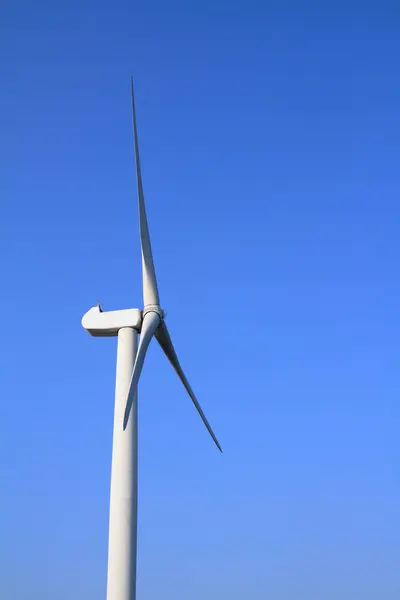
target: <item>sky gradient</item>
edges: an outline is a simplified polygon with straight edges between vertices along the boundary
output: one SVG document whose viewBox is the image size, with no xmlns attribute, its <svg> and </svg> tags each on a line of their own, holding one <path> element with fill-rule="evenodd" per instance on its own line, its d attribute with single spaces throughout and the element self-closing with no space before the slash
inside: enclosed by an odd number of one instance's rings
<svg viewBox="0 0 400 600">
<path fill-rule="evenodd" d="M 2 93 L 0 99 L 1 218 L 0 225 L 2 352 L 0 443 L 0 597 L 9 600 L 95 600 L 105 598 L 109 492 L 116 340 L 93 339 L 81 328 L 80 318 L 99 298 L 105 309 L 141 307 L 141 269 L 130 107 L 130 74 L 134 74 L 144 188 L 161 300 L 180 360 L 225 452 L 216 451 L 181 384 L 155 343 L 151 345 L 140 385 L 140 465 L 138 599 L 211 600 L 398 600 L 400 593 L 399 387 L 400 130 L 399 109 L 400 10 L 394 3 L 228 2 L 98 2 L 70 0 L 64 3 L 5 0 L 0 15 Z"/>
</svg>

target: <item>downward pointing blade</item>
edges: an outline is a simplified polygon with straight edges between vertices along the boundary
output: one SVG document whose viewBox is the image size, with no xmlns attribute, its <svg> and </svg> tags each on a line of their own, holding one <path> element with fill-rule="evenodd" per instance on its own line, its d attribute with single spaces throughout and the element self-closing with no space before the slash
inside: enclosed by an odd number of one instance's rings
<svg viewBox="0 0 400 600">
<path fill-rule="evenodd" d="M 150 312 L 145 315 L 143 320 L 139 345 L 131 378 L 124 418 L 123 428 L 125 429 L 127 425 L 132 404 L 136 397 L 138 384 L 140 376 L 143 366 L 146 353 L 151 340 L 155 332 L 161 321 L 160 316 L 155 312 Z"/>
<path fill-rule="evenodd" d="M 144 306 L 153 305 L 159 305 L 159 297 L 152 252 L 146 212 L 144 198 L 140 161 L 138 137 L 135 106 L 133 82 L 133 78 L 131 78 L 131 87 L 132 109 L 134 144 L 137 181 L 139 210 L 140 231 L 142 255 L 143 287 L 143 292 Z"/>
<path fill-rule="evenodd" d="M 208 421 L 203 412 L 185 375 L 181 367 L 167 328 L 164 321 L 155 332 L 155 337 L 169 360 L 188 393 L 202 420 L 218 449 L 222 452 L 222 449 Z"/>
</svg>

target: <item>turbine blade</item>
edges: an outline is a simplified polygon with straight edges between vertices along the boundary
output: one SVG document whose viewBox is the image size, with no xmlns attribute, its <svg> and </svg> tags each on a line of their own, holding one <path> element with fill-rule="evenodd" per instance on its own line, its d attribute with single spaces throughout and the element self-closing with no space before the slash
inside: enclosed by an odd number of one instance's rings
<svg viewBox="0 0 400 600">
<path fill-rule="evenodd" d="M 222 452 L 222 449 L 199 403 L 196 398 L 192 389 L 181 367 L 175 350 L 166 325 L 163 321 L 157 330 L 156 329 L 155 336 L 157 340 L 173 367 L 188 393 L 202 420 L 212 438 L 218 449 Z"/>
<path fill-rule="evenodd" d="M 138 193 L 140 232 L 142 256 L 143 292 L 144 306 L 153 305 L 160 305 L 159 296 L 151 245 L 144 198 L 140 161 L 138 137 L 136 116 L 133 81 L 133 77 L 131 77 L 131 89 L 132 109 L 134 146 Z"/>
<path fill-rule="evenodd" d="M 143 366 L 146 353 L 151 340 L 155 332 L 161 321 L 160 316 L 155 312 L 148 312 L 143 319 L 143 320 L 139 345 L 134 365 L 128 393 L 123 425 L 124 431 L 127 425 L 132 404 L 136 397 L 138 384 L 140 376 Z"/>
</svg>

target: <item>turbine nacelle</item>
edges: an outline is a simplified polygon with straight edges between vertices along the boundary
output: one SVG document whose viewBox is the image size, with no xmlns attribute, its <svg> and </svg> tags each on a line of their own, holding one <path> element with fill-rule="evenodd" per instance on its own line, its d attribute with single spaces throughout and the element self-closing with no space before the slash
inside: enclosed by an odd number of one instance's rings
<svg viewBox="0 0 400 600">
<path fill-rule="evenodd" d="M 133 328 L 140 332 L 142 323 L 142 312 L 138 309 L 130 309 L 110 311 L 103 311 L 99 305 L 97 305 L 89 310 L 82 318 L 82 325 L 90 335 L 97 337 L 114 337 L 118 335 L 118 331 L 122 328 L 127 327 Z"/>
</svg>

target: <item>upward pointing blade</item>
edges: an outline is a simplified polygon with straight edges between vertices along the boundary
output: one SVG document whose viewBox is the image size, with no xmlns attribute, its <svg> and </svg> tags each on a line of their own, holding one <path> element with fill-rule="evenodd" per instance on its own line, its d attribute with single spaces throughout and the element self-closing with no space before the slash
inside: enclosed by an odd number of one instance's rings
<svg viewBox="0 0 400 600">
<path fill-rule="evenodd" d="M 140 230 L 142 256 L 143 284 L 143 292 L 144 306 L 153 305 L 159 305 L 159 296 L 155 272 L 146 212 L 144 198 L 140 162 L 138 138 L 134 95 L 133 78 L 131 78 L 131 87 L 132 109 L 134 144 L 135 158 L 137 178 Z"/>
<path fill-rule="evenodd" d="M 162 322 L 161 324 L 155 332 L 155 337 L 169 360 L 188 393 L 202 420 L 218 449 L 222 452 L 222 449 L 204 413 L 201 408 L 187 379 L 181 367 L 165 322 Z"/>
</svg>

